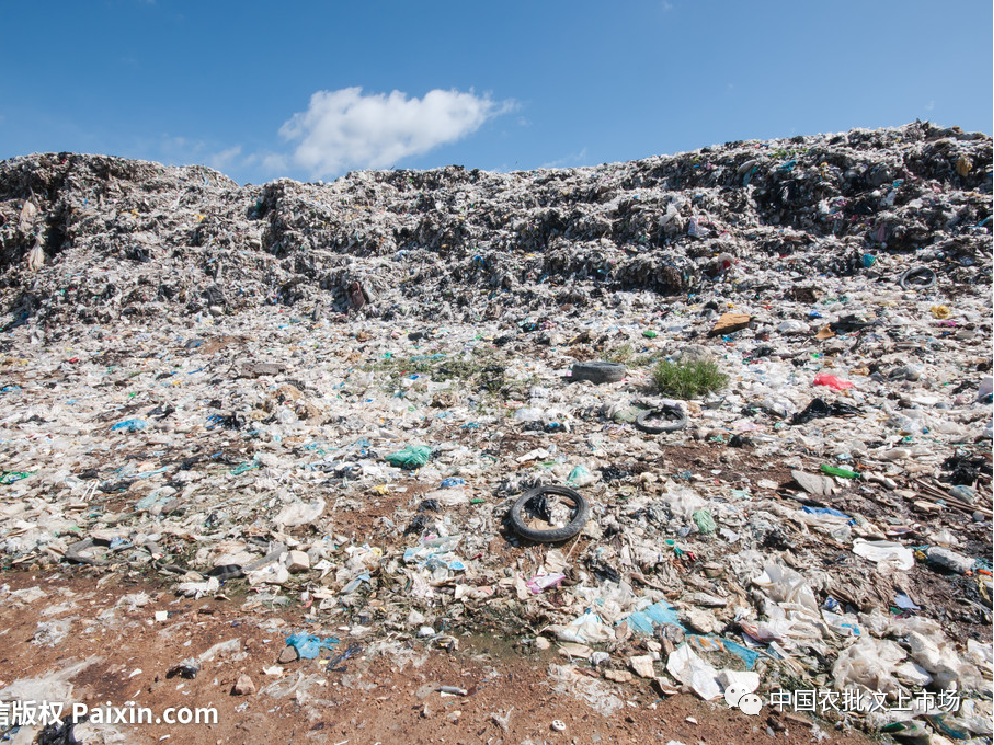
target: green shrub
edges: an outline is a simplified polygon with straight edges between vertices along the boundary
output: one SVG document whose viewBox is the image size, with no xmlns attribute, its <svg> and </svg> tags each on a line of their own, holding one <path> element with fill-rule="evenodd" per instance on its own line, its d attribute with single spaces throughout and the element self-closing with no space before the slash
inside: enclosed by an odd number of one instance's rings
<svg viewBox="0 0 994 745">
<path fill-rule="evenodd" d="M 629 343 L 624 343 L 619 346 L 613 348 L 603 353 L 602 357 L 603 361 L 608 362 L 625 364 L 629 367 L 647 367 L 654 362 L 654 358 L 652 354 L 637 354 L 636 349 Z"/>
<path fill-rule="evenodd" d="M 689 399 L 701 397 L 710 392 L 720 390 L 727 385 L 730 377 L 721 373 L 716 362 L 710 358 L 682 363 L 663 360 L 653 369 L 653 380 L 660 393 L 681 399 Z"/>
<path fill-rule="evenodd" d="M 626 364 L 630 362 L 634 354 L 634 350 L 631 344 L 625 343 L 606 351 L 603 355 L 603 360 L 606 362 Z"/>
</svg>

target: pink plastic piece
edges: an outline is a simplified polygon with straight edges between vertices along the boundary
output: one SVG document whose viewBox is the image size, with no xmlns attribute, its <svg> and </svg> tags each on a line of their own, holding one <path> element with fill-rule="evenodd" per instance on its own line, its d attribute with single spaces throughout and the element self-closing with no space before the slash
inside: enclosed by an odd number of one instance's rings
<svg viewBox="0 0 994 745">
<path fill-rule="evenodd" d="M 835 376 L 824 374 L 820 374 L 812 381 L 812 386 L 826 386 L 838 391 L 843 390 L 850 389 L 855 387 L 854 383 L 840 379 Z"/>
</svg>

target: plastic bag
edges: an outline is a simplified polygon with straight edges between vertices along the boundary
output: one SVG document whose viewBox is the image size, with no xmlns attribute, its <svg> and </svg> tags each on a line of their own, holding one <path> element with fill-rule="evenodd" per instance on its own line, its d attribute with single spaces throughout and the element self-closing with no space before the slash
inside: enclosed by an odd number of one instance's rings
<svg viewBox="0 0 994 745">
<path fill-rule="evenodd" d="M 695 523 L 700 533 L 704 535 L 711 535 L 717 530 L 717 526 L 711 514 L 706 510 L 701 509 L 694 512 L 692 516 Z"/>
<path fill-rule="evenodd" d="M 695 512 L 704 507 L 704 501 L 694 490 L 679 487 L 671 483 L 667 483 L 665 492 L 661 495 L 661 499 L 666 503 L 675 518 L 686 520 L 690 520 Z"/>
<path fill-rule="evenodd" d="M 296 502 L 286 505 L 273 520 L 274 526 L 293 527 L 312 523 L 320 517 L 325 507 L 325 501 L 320 499 L 311 504 Z"/>
<path fill-rule="evenodd" d="M 119 422 L 111 427 L 112 431 L 124 431 L 130 433 L 136 433 L 144 429 L 148 425 L 145 421 L 134 419 Z"/>
<path fill-rule="evenodd" d="M 899 644 L 892 641 L 865 638 L 840 653 L 832 669 L 835 690 L 842 690 L 849 686 L 864 686 L 870 690 L 888 693 L 900 691 L 900 686 L 893 674 L 897 665 L 905 658 L 906 654 Z"/>
<path fill-rule="evenodd" d="M 819 612 L 818 604 L 811 588 L 799 573 L 783 565 L 771 563 L 766 563 L 763 574 L 753 579 L 752 583 L 760 588 L 777 603 L 786 603 L 798 605 L 816 614 Z"/>
<path fill-rule="evenodd" d="M 577 486 L 583 486 L 588 485 L 596 481 L 596 476 L 583 466 L 579 465 L 572 469 L 567 479 L 568 483 Z"/>
<path fill-rule="evenodd" d="M 555 632 L 558 640 L 583 644 L 600 643 L 614 639 L 614 634 L 599 616 L 588 610 L 565 626 L 550 626 L 549 630 Z"/>
<path fill-rule="evenodd" d="M 318 657 L 322 648 L 330 649 L 339 643 L 339 639 L 331 637 L 324 639 L 304 631 L 300 631 L 290 635 L 285 640 L 287 645 L 292 646 L 297 650 L 298 656 L 302 659 L 312 659 Z"/>
<path fill-rule="evenodd" d="M 914 567 L 914 555 L 912 550 L 896 542 L 883 540 L 875 541 L 867 541 L 863 539 L 855 539 L 853 547 L 854 553 L 876 563 L 881 570 L 885 568 L 901 571 L 908 571 Z"/>
<path fill-rule="evenodd" d="M 812 382 L 812 386 L 825 386 L 837 391 L 851 389 L 855 387 L 854 383 L 843 380 L 835 376 L 822 373 L 816 376 Z"/>
<path fill-rule="evenodd" d="M 542 574 L 534 576 L 526 582 L 526 587 L 534 594 L 540 594 L 550 587 L 556 587 L 565 579 L 565 575 L 561 573 L 554 573 L 550 574 Z"/>
<path fill-rule="evenodd" d="M 674 651 L 669 657 L 666 668 L 669 673 L 686 685 L 690 686 L 698 696 L 705 700 L 710 700 L 722 696 L 722 691 L 717 681 L 718 671 L 698 656 L 689 645 L 683 644 Z"/>
<path fill-rule="evenodd" d="M 427 446 L 409 446 L 399 451 L 386 456 L 386 460 L 394 467 L 399 467 L 405 470 L 412 470 L 423 467 L 428 461 L 432 454 L 431 448 Z"/>
<path fill-rule="evenodd" d="M 646 635 L 651 635 L 655 626 L 669 624 L 682 626 L 676 610 L 665 601 L 661 601 L 633 613 L 624 619 L 630 629 Z"/>
</svg>

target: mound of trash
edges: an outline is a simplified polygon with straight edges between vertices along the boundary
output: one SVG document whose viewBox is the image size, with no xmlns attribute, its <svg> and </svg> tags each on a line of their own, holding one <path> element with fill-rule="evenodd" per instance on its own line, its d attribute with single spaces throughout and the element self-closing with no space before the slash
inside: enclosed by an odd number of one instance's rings
<svg viewBox="0 0 994 745">
<path fill-rule="evenodd" d="M 164 312 L 219 315 L 259 306 L 307 307 L 334 315 L 356 311 L 368 318 L 475 322 L 515 313 L 551 313 L 582 308 L 597 298 L 646 310 L 661 299 L 703 295 L 719 289 L 772 301 L 806 278 L 860 276 L 882 283 L 910 282 L 929 283 L 937 272 L 956 285 L 989 282 L 991 138 L 919 123 L 901 128 L 763 142 L 737 142 L 684 154 L 590 168 L 492 174 L 453 166 L 433 171 L 352 172 L 331 184 L 302 184 L 287 180 L 245 188 L 204 167 L 167 168 L 153 163 L 65 153 L 16 158 L 0 164 L 0 261 L 8 326 L 30 317 L 59 324 L 157 317 Z M 21 267 L 55 265 L 26 283 Z"/>
<path fill-rule="evenodd" d="M 899 128 L 726 144 L 700 151 L 590 168 L 492 174 L 463 168 L 350 173 L 332 183 L 239 185 L 213 170 L 66 153 L 27 156 L 0 163 L 0 559 L 5 570 L 164 577 L 181 597 L 251 592 L 253 607 L 298 607 L 315 635 L 301 641 L 341 654 L 419 644 L 452 651 L 463 633 L 503 634 L 527 651 L 559 649 L 550 684 L 603 702 L 613 688 L 648 680 L 663 694 L 685 690 L 708 700 L 752 695 L 876 731 L 982 739 L 991 735 L 992 138 L 918 123 Z M 318 664 L 298 646 L 281 664 Z M 824 691 L 803 709 L 800 693 Z"/>
</svg>

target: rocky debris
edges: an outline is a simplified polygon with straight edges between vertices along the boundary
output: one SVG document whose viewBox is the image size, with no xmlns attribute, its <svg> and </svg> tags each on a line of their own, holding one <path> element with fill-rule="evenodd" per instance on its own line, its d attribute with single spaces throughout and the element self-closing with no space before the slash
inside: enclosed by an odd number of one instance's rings
<svg viewBox="0 0 994 745">
<path fill-rule="evenodd" d="M 299 659 L 299 654 L 296 648 L 291 645 L 286 645 L 279 655 L 277 661 L 280 664 L 289 664 L 295 662 Z"/>
<path fill-rule="evenodd" d="M 624 670 L 611 668 L 607 668 L 603 672 L 604 677 L 609 680 L 620 683 L 626 683 L 632 680 L 632 675 L 628 670 Z"/>
<path fill-rule="evenodd" d="M 287 553 L 287 570 L 291 573 L 307 572 L 310 568 L 310 560 L 308 554 L 302 551 L 294 550 Z"/>
<path fill-rule="evenodd" d="M 234 695 L 243 696 L 247 696 L 254 695 L 256 691 L 256 687 L 250 676 L 244 674 L 240 674 L 233 688 Z"/>
<path fill-rule="evenodd" d="M 652 655 L 641 655 L 629 657 L 628 664 L 631 670 L 637 675 L 643 678 L 648 678 L 653 679 L 656 677 L 654 668 Z"/>
</svg>

